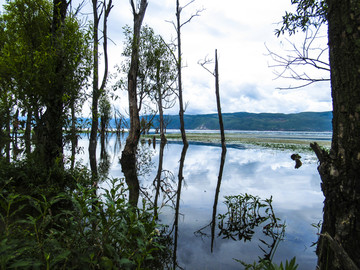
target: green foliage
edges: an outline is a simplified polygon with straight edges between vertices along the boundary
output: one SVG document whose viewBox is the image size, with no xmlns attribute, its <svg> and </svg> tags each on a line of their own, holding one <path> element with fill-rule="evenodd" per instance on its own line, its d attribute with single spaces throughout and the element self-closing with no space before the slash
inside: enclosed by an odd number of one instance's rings
<svg viewBox="0 0 360 270">
<path fill-rule="evenodd" d="M 53 2 L 49 0 L 15 0 L 5 2 L 4 11 L 0 16 L 0 112 L 9 112 L 15 105 L 23 115 L 35 115 L 37 138 L 40 145 L 41 139 L 52 136 L 57 137 L 65 123 L 66 113 L 75 106 L 79 109 L 83 103 L 81 99 L 84 93 L 80 90 L 84 89 L 90 72 L 91 56 L 90 35 L 88 29 L 82 27 L 80 21 L 69 12 L 58 30 L 53 23 Z M 49 135 L 41 138 L 43 129 L 57 126 L 58 133 L 49 131 Z M 57 117 L 56 121 L 50 120 L 52 125 L 44 125 L 45 114 L 49 120 L 51 113 Z M 4 124 L 0 123 L 2 130 Z"/>
<path fill-rule="evenodd" d="M 112 112 L 111 104 L 109 99 L 108 95 L 104 92 L 101 96 L 99 100 L 99 106 L 101 122 L 101 132 L 105 132 L 105 130 L 109 128 Z"/>
<path fill-rule="evenodd" d="M 268 199 L 262 200 L 257 196 L 251 195 L 246 193 L 234 196 L 225 196 L 225 201 L 224 203 L 227 207 L 227 212 L 223 214 L 218 215 L 219 222 L 218 226 L 220 230 L 219 235 L 228 238 L 235 240 L 251 241 L 258 228 L 262 228 L 263 237 L 258 237 L 262 245 L 258 246 L 264 254 L 263 256 L 259 257 L 259 264 L 255 263 L 251 265 L 236 259 L 235 260 L 241 263 L 249 269 L 274 269 L 269 267 L 275 267 L 275 265 L 271 263 L 278 246 L 280 242 L 284 239 L 285 233 L 285 224 L 280 224 L 280 219 L 276 217 L 272 205 L 272 196 Z"/>
<path fill-rule="evenodd" d="M 292 5 L 297 5 L 296 12 L 294 13 L 290 12 L 286 12 L 283 18 L 283 23 L 280 29 L 275 30 L 276 35 L 278 36 L 287 32 L 291 35 L 296 33 L 297 30 L 305 31 L 311 26 L 318 27 L 322 24 L 326 23 L 327 19 L 327 12 L 328 8 L 325 0 L 291 0 Z"/>
<path fill-rule="evenodd" d="M 85 185 L 90 184 L 90 175 L 87 169 L 83 166 L 78 166 L 71 170 L 63 170 L 63 168 L 59 166 L 54 166 L 48 172 L 36 159 L 36 155 L 32 154 L 28 158 L 10 163 L 6 162 L 4 158 L 0 158 L 0 186 L 7 182 L 11 178 L 11 183 L 10 187 L 12 187 L 14 192 L 25 195 L 35 196 L 36 197 L 40 194 L 53 195 L 58 193 L 66 188 L 72 190 L 74 189 L 77 182 L 81 182 Z"/>
<path fill-rule="evenodd" d="M 262 232 L 271 238 L 271 243 L 267 243 L 266 241 L 259 239 L 263 244 L 271 250 L 267 253 L 265 249 L 260 247 L 262 251 L 266 254 L 265 257 L 271 259 L 279 243 L 283 239 L 285 232 L 285 224 L 280 224 L 280 219 L 276 217 L 272 205 L 272 197 L 269 199 L 262 200 L 257 196 L 245 193 L 235 196 L 225 196 L 225 201 L 224 203 L 227 207 L 227 213 L 218 215 L 219 223 L 218 225 L 220 230 L 219 235 L 224 237 L 222 238 L 230 238 L 234 240 L 239 240 L 250 241 L 255 233 L 255 229 L 261 225 L 263 228 Z"/>
<path fill-rule="evenodd" d="M 177 79 L 176 63 L 173 57 L 173 48 L 166 44 L 160 35 L 156 35 L 151 27 L 147 26 L 143 26 L 141 30 L 139 45 L 139 54 L 138 89 L 139 100 L 140 104 L 147 98 L 154 102 L 159 106 L 166 108 L 173 106 L 174 94 L 172 84 Z M 130 68 L 131 56 L 133 41 L 133 30 L 128 26 L 124 26 L 124 34 L 126 39 L 124 43 L 125 47 L 123 54 L 126 58 L 122 66 L 119 70 L 125 74 L 127 74 Z M 117 86 L 120 88 L 125 88 L 125 79 L 119 81 Z M 159 105 L 159 99 L 162 99 L 163 104 Z"/>
<path fill-rule="evenodd" d="M 294 257 L 289 263 L 287 259 L 284 266 L 282 262 L 278 265 L 267 260 L 263 260 L 258 263 L 254 262 L 253 264 L 247 264 L 241 261 L 237 260 L 236 261 L 240 262 L 245 268 L 247 270 L 296 270 L 298 266 L 298 264 L 296 264 L 296 257 Z"/>
<path fill-rule="evenodd" d="M 1 187 L 0 200 L 0 269 L 22 268 L 27 269 L 128 269 L 159 269 L 164 261 L 162 256 L 169 257 L 167 246 L 170 240 L 160 233 L 161 228 L 156 222 L 145 203 L 140 209 L 130 207 L 127 202 L 124 184 L 122 180 L 114 179 L 110 181 L 110 188 L 102 190 L 96 190 L 79 178 L 75 180 L 75 188 L 71 190 L 66 189 L 61 192 L 41 193 L 29 195 L 19 192 L 14 178 L 2 174 L 0 180 Z M 83 179 L 90 178 L 88 172 L 84 171 Z"/>
</svg>

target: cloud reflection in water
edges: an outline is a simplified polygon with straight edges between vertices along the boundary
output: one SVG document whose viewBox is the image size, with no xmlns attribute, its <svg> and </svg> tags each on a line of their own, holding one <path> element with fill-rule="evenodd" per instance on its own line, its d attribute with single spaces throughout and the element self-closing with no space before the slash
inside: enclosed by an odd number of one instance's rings
<svg viewBox="0 0 360 270">
<path fill-rule="evenodd" d="M 320 178 L 316 169 L 317 165 L 316 160 L 311 153 L 301 153 L 303 164 L 298 170 L 294 170 L 294 162 L 290 157 L 293 152 L 253 147 L 234 147 L 228 145 L 217 209 L 217 213 L 223 213 L 227 210 L 224 203 L 224 196 L 242 194 L 247 193 L 264 199 L 273 197 L 273 207 L 277 217 L 286 222 L 286 231 L 285 240 L 281 242 L 275 255 L 275 263 L 296 256 L 300 269 L 316 268 L 316 256 L 311 245 L 317 239 L 316 230 L 310 224 L 318 222 L 322 217 L 323 196 L 320 187 Z M 211 238 L 196 237 L 193 233 L 211 222 L 214 199 L 220 163 L 221 146 L 197 144 L 190 144 L 186 157 L 184 169 L 184 184 L 181 196 L 179 226 L 178 253 L 177 257 L 179 265 L 187 269 L 238 269 L 242 266 L 232 259 L 236 258 L 251 263 L 261 255 L 261 251 L 258 247 L 259 241 L 254 239 L 249 243 L 215 238 L 214 253 L 210 251 Z M 163 168 L 171 171 L 177 175 L 182 144 L 171 142 L 165 146 L 164 153 Z M 116 140 L 112 136 L 109 140 L 109 152 L 111 159 L 110 176 L 115 177 L 122 177 L 120 165 L 117 161 L 121 151 L 111 152 L 112 146 Z M 174 218 L 174 212 L 172 208 L 163 208 L 160 217 L 161 222 L 172 225 Z M 140 180 L 142 185 L 147 187 L 154 179 L 157 169 L 154 165 L 149 175 Z M 159 145 L 158 143 L 152 157 L 152 162 L 158 165 Z M 83 138 L 79 143 L 87 150 L 87 139 Z M 85 151 L 83 159 L 87 160 Z"/>
</svg>

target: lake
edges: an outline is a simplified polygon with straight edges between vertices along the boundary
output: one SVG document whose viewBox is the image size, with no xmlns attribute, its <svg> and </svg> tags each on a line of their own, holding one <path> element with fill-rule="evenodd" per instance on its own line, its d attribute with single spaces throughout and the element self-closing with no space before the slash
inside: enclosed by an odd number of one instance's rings
<svg viewBox="0 0 360 270">
<path fill-rule="evenodd" d="M 279 150 L 244 144 L 228 144 L 221 182 L 218 182 L 222 151 L 221 146 L 215 143 L 190 143 L 186 156 L 183 170 L 184 178 L 181 192 L 179 209 L 176 211 L 175 203 L 177 194 L 179 162 L 183 143 L 169 141 L 164 148 L 163 165 L 164 191 L 160 194 L 159 211 L 159 223 L 169 225 L 169 231 L 173 228 L 176 212 L 178 216 L 176 255 L 177 265 L 185 269 L 240 269 L 244 267 L 236 259 L 251 263 L 270 254 L 275 262 L 290 260 L 295 256 L 300 269 L 315 269 L 317 260 L 313 243 L 317 241 L 317 229 L 311 224 L 316 224 L 322 219 L 323 195 L 320 188 L 320 179 L 317 169 L 317 159 L 311 151 L 298 152 L 301 156 L 302 166 L 298 169 L 294 169 L 295 163 L 290 157 L 295 150 Z M 140 185 L 149 198 L 154 198 L 154 182 L 159 161 L 160 143 L 156 142 L 155 146 L 144 141 L 139 147 L 142 158 L 140 162 Z M 126 135 L 119 140 L 113 135 L 107 138 L 106 150 L 109 176 L 116 178 L 123 177 L 119 160 Z M 230 216 L 229 204 L 225 204 L 226 196 L 237 196 L 243 199 L 247 195 L 247 205 L 243 210 L 249 213 L 255 199 L 265 205 L 265 200 L 272 198 L 271 209 L 268 204 L 257 209 L 257 216 L 246 214 L 244 220 L 233 221 L 234 216 Z M 260 136 L 272 136 L 304 138 L 311 139 L 331 140 L 331 133 L 306 133 L 297 132 L 293 134 L 287 132 L 267 133 L 255 132 Z M 83 134 L 79 140 L 79 146 L 83 149 L 78 157 L 88 164 L 88 138 Z M 282 230 L 281 224 L 285 224 L 285 234 L 282 241 L 273 237 L 281 235 Z M 274 225 L 273 216 L 276 216 L 276 226 L 272 226 L 269 234 L 270 223 Z M 245 235 L 239 236 L 239 232 L 234 227 L 245 231 Z M 107 182 L 101 183 L 101 187 L 106 188 Z M 172 196 L 172 200 L 165 204 L 166 199 Z M 100 142 L 98 148 L 100 164 Z M 240 223 L 247 226 L 239 227 Z M 229 239 L 222 239 L 227 235 Z"/>
</svg>

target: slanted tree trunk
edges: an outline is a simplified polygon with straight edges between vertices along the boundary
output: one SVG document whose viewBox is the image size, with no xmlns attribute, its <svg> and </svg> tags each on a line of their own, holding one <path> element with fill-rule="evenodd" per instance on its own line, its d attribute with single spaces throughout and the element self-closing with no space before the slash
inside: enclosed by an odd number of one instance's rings
<svg viewBox="0 0 360 270">
<path fill-rule="evenodd" d="M 134 23 L 133 30 L 133 39 L 131 59 L 130 68 L 128 74 L 128 96 L 130 120 L 130 128 L 125 147 L 122 153 L 120 161 L 122 168 L 129 190 L 129 201 L 133 206 L 137 205 L 139 194 L 139 183 L 137 175 L 136 160 L 136 154 L 141 130 L 140 125 L 139 112 L 137 102 L 137 83 L 139 60 L 139 46 L 140 32 L 143 20 L 148 3 L 147 0 L 141 0 L 139 10 L 137 11 L 133 0 L 131 2 Z"/>
<path fill-rule="evenodd" d="M 331 74 L 331 81 L 333 104 L 333 134 L 330 154 L 323 150 L 316 144 L 311 145 L 319 158 L 320 164 L 318 168 L 322 181 L 321 187 L 325 197 L 323 223 L 317 250 L 319 269 L 360 269 L 360 263 L 360 181 L 360 30 L 360 1 L 344 0 L 327 0 L 328 6 L 329 41 Z"/>
</svg>

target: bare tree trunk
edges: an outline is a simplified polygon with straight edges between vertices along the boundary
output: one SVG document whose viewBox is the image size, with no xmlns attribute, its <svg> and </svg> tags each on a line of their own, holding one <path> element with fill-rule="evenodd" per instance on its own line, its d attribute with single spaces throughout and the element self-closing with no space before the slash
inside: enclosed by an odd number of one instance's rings
<svg viewBox="0 0 360 270">
<path fill-rule="evenodd" d="M 139 194 L 139 183 L 137 175 L 136 160 L 136 154 L 141 130 L 140 125 L 139 112 L 137 104 L 137 83 L 139 60 L 139 46 L 140 32 L 143 20 L 148 3 L 147 0 L 141 0 L 139 11 L 137 11 L 133 0 L 131 0 L 131 4 L 134 18 L 133 35 L 133 41 L 131 58 L 130 69 L 128 75 L 128 96 L 129 104 L 130 124 L 130 128 L 125 147 L 122 153 L 120 161 L 125 178 L 129 188 L 129 201 L 133 206 L 137 205 Z"/>
<path fill-rule="evenodd" d="M 98 62 L 99 54 L 98 50 L 99 39 L 98 35 L 99 27 L 98 3 L 97 0 L 92 0 L 93 10 L 93 18 L 94 22 L 93 29 L 93 40 L 94 44 L 93 53 L 93 80 L 92 101 L 92 105 L 91 109 L 92 115 L 92 120 L 90 136 L 89 145 L 90 167 L 93 177 L 97 177 L 97 164 L 96 157 L 97 139 L 98 127 L 99 123 L 98 116 L 98 103 L 100 95 L 99 82 L 99 60 Z"/>
<path fill-rule="evenodd" d="M 226 151 L 225 134 L 224 130 L 223 117 L 222 119 L 221 105 L 219 89 L 219 80 L 218 63 L 217 50 L 215 50 L 215 89 L 217 105 L 218 116 L 219 120 L 219 124 L 221 135 L 221 142 L 223 151 Z"/>
<path fill-rule="evenodd" d="M 157 63 L 156 81 L 157 89 L 157 100 L 159 112 L 159 125 L 161 142 L 166 142 L 165 132 L 164 127 L 164 117 L 163 112 L 164 114 L 163 102 L 162 104 L 163 100 L 162 88 L 160 80 L 160 66 L 161 64 L 159 60 Z"/>
<path fill-rule="evenodd" d="M 158 103 L 159 109 L 159 113 L 160 129 L 160 134 L 161 142 L 166 142 L 165 132 L 164 123 L 164 112 L 162 102 L 162 95 L 160 94 Z"/>
<path fill-rule="evenodd" d="M 219 88 L 219 78 L 218 63 L 217 50 L 215 50 L 215 89 L 217 105 L 218 114 L 220 130 L 221 134 L 221 142 L 222 148 L 221 159 L 218 178 L 213 208 L 212 222 L 211 227 L 211 252 L 213 252 L 214 238 L 215 234 L 216 218 L 218 198 L 219 195 L 222 178 L 225 161 L 227 149 L 226 148 L 224 128 L 221 107 Z"/>
<path fill-rule="evenodd" d="M 359 1 L 344 0 L 340 1 L 334 0 L 327 0 L 328 12 L 331 80 L 333 103 L 333 135 L 331 149 L 329 153 L 323 150 L 316 144 L 311 145 L 321 162 L 318 168 L 322 181 L 321 187 L 325 197 L 323 223 L 317 250 L 319 269 L 359 269 L 360 265 L 359 249 L 360 229 L 360 110 L 360 38 L 359 34 L 360 22 Z"/>
<path fill-rule="evenodd" d="M 90 165 L 93 177 L 97 177 L 97 163 L 96 158 L 97 138 L 99 122 L 98 113 L 98 106 L 99 100 L 101 93 L 105 88 L 107 80 L 108 72 L 108 65 L 107 42 L 107 20 L 109 15 L 112 8 L 112 0 L 110 0 L 107 5 L 105 1 L 101 3 L 104 12 L 103 25 L 103 46 L 105 62 L 103 80 L 99 89 L 99 60 L 98 62 L 99 54 L 99 25 L 101 17 L 98 13 L 98 0 L 92 0 L 93 8 L 93 17 L 94 21 L 93 38 L 94 43 L 93 56 L 94 60 L 93 75 L 93 88 L 92 111 L 92 121 L 89 146 L 90 161 L 91 159 Z"/>
<path fill-rule="evenodd" d="M 181 8 L 179 4 L 179 0 L 177 0 L 176 5 L 177 30 L 178 52 L 177 66 L 178 70 L 178 85 L 179 107 L 180 127 L 183 144 L 187 146 L 188 142 L 186 136 L 184 118 L 184 107 L 183 103 L 182 86 L 182 61 L 181 40 Z"/>
</svg>

